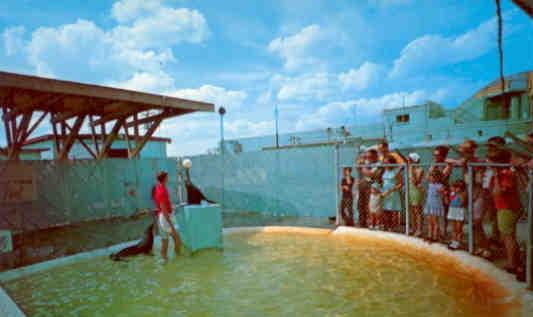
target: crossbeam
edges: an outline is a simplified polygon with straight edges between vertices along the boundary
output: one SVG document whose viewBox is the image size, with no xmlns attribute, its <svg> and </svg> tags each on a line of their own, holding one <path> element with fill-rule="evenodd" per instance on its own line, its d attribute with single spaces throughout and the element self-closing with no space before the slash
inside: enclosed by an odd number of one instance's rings
<svg viewBox="0 0 533 317">
<path fill-rule="evenodd" d="M 122 123 L 125 118 L 124 116 L 123 118 L 117 119 L 109 135 L 106 137 L 101 150 L 98 154 L 97 159 L 102 159 L 106 157 L 109 150 L 113 142 L 117 137 L 119 131 L 122 126 Z"/>
<path fill-rule="evenodd" d="M 155 131 L 159 126 L 163 120 L 162 116 L 159 118 L 155 119 L 150 127 L 146 133 L 142 138 L 140 142 L 136 144 L 136 146 L 131 155 L 132 158 L 136 158 L 147 142 L 152 136 Z"/>
<path fill-rule="evenodd" d="M 68 158 L 68 154 L 78 136 L 79 131 L 86 117 L 86 115 L 81 115 L 77 117 L 75 122 L 63 145 L 58 157 L 59 160 L 63 160 Z M 66 123 L 62 123 L 65 124 L 65 129 L 66 127 Z"/>
<path fill-rule="evenodd" d="M 176 113 L 165 110 L 161 113 L 156 115 L 151 116 L 141 119 L 135 120 L 126 124 L 127 129 L 128 128 L 138 126 L 144 124 L 155 122 L 157 120 L 161 119 L 165 119 L 176 115 Z"/>
</svg>

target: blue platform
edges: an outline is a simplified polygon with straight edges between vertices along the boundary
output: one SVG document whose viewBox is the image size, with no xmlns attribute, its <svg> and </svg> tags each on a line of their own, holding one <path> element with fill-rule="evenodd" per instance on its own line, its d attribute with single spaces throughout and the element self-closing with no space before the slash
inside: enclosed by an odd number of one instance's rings
<svg viewBox="0 0 533 317">
<path fill-rule="evenodd" d="M 183 205 L 178 207 L 176 216 L 179 226 L 178 231 L 185 246 L 189 251 L 194 252 L 203 249 L 210 249 L 215 248 L 220 249 L 223 247 L 222 232 L 223 227 L 221 209 L 219 205 L 215 204 L 207 205 Z"/>
</svg>

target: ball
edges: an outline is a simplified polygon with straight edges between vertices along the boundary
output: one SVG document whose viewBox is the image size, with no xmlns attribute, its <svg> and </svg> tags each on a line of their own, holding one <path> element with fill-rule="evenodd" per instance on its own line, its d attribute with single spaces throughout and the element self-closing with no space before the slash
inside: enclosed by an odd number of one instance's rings
<svg viewBox="0 0 533 317">
<path fill-rule="evenodd" d="M 184 168 L 189 169 L 192 167 L 192 163 L 190 159 L 184 159 L 182 164 Z"/>
</svg>

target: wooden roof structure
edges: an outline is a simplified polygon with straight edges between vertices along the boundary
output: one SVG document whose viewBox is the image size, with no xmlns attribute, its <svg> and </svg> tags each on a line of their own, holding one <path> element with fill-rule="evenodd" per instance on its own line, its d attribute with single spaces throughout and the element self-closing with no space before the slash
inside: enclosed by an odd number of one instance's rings
<svg viewBox="0 0 533 317">
<path fill-rule="evenodd" d="M 533 0 L 511 0 L 519 7 L 532 18 L 533 18 Z"/>
<path fill-rule="evenodd" d="M 79 135 L 82 126 L 89 126 L 93 140 L 93 148 L 88 151 L 96 159 L 104 159 L 113 142 L 120 133 L 124 134 L 128 142 L 129 158 L 135 158 L 160 125 L 163 120 L 197 111 L 214 112 L 214 105 L 209 103 L 116 88 L 39 77 L 5 72 L 0 72 L 0 104 L 7 143 L 8 159 L 17 160 L 24 144 L 48 116 L 55 138 L 55 147 L 58 159 L 67 159 L 69 152 L 76 139 L 86 147 L 90 148 Z M 131 149 L 129 139 L 137 140 Z M 141 134 L 141 126 L 146 126 L 145 132 Z M 101 142 L 96 142 L 97 138 L 101 138 Z"/>
</svg>

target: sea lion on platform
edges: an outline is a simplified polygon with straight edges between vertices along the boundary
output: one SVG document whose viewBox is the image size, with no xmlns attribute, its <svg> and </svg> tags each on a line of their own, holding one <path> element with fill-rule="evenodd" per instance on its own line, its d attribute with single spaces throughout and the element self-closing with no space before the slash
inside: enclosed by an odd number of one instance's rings
<svg viewBox="0 0 533 317">
<path fill-rule="evenodd" d="M 214 204 L 215 202 L 208 200 L 198 187 L 197 187 L 189 180 L 185 181 L 185 185 L 187 193 L 187 202 L 188 204 L 197 205 L 201 204 L 202 200 L 206 201 L 209 203 Z"/>
<path fill-rule="evenodd" d="M 153 243 L 154 239 L 153 230 L 154 224 L 150 224 L 145 231 L 142 239 L 136 244 L 132 246 L 125 248 L 118 252 L 114 253 L 109 256 L 113 261 L 120 261 L 124 260 L 124 258 L 141 254 L 147 255 L 151 253 L 153 247 Z"/>
</svg>

